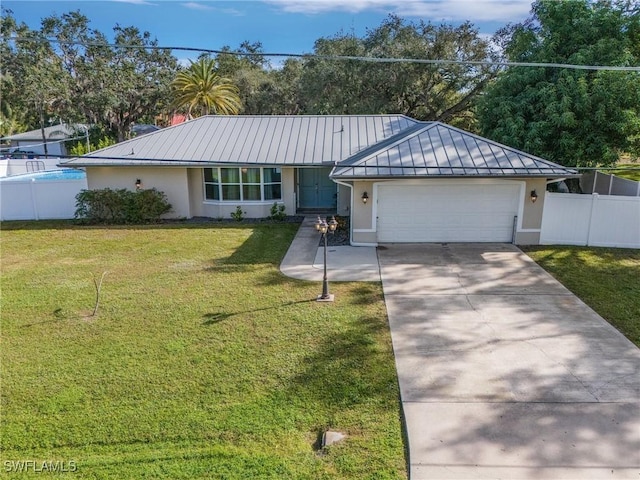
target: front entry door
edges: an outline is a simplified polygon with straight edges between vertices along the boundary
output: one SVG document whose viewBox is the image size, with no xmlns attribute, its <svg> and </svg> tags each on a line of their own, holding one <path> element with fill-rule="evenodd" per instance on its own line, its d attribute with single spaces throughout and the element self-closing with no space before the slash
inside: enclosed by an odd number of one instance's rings
<svg viewBox="0 0 640 480">
<path fill-rule="evenodd" d="M 337 204 L 337 186 L 329 177 L 332 168 L 299 168 L 298 173 L 299 197 L 299 208 L 303 209 L 307 208 L 312 209 L 335 209 Z"/>
</svg>

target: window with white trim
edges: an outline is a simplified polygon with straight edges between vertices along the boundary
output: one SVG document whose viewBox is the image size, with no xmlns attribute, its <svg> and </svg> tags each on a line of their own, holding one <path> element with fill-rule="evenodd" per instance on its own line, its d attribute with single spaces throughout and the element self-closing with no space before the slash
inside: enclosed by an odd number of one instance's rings
<svg viewBox="0 0 640 480">
<path fill-rule="evenodd" d="M 205 200 L 222 201 L 262 201 L 281 200 L 282 196 L 281 168 L 235 167 L 204 168 L 204 180 Z"/>
</svg>

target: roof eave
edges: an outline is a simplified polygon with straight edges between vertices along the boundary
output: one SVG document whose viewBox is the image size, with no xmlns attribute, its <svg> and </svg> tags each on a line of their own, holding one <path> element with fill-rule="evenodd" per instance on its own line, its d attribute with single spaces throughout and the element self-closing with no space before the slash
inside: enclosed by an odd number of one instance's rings
<svg viewBox="0 0 640 480">
<path fill-rule="evenodd" d="M 336 162 L 308 163 L 289 163 L 285 164 L 277 163 L 228 162 L 200 160 L 178 160 L 138 159 L 127 160 L 115 159 L 111 160 L 107 158 L 103 159 L 97 159 L 94 157 L 79 157 L 60 163 L 59 166 L 64 167 L 189 167 L 202 168 L 225 167 L 241 167 L 286 168 L 308 168 L 333 167 Z"/>
<path fill-rule="evenodd" d="M 330 178 L 338 180 L 397 180 L 420 179 L 434 179 L 439 178 L 462 179 L 512 179 L 535 178 L 554 179 L 579 178 L 582 174 L 575 173 L 573 174 L 516 174 L 494 175 L 466 175 L 462 174 L 448 175 L 413 175 L 409 176 L 393 175 L 330 175 Z"/>
</svg>

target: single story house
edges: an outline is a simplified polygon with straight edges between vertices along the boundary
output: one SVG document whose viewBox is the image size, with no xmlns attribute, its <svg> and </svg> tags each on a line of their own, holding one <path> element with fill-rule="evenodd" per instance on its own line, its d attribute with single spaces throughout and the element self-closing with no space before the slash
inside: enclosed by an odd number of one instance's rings
<svg viewBox="0 0 640 480">
<path fill-rule="evenodd" d="M 16 150 L 27 153 L 31 158 L 45 155 L 45 140 L 48 156 L 58 157 L 67 155 L 65 144 L 66 141 L 76 138 L 84 138 L 87 134 L 87 126 L 79 124 L 58 124 L 45 127 L 44 130 L 37 129 L 4 137 L 0 139 L 4 143 L 10 143 L 10 148 L 6 151 L 10 153 Z"/>
<path fill-rule="evenodd" d="M 61 162 L 60 166 L 86 168 L 88 188 L 156 188 L 166 193 L 176 217 L 228 217 L 240 205 L 248 217 L 267 217 L 274 202 L 284 204 L 288 213 L 334 213 L 351 216 L 351 243 L 355 245 L 401 242 L 513 242 L 521 244 L 538 244 L 547 183 L 579 175 L 576 171 L 442 123 L 418 121 L 403 115 L 353 115 L 303 116 L 206 116 L 164 129 L 76 158 Z"/>
</svg>

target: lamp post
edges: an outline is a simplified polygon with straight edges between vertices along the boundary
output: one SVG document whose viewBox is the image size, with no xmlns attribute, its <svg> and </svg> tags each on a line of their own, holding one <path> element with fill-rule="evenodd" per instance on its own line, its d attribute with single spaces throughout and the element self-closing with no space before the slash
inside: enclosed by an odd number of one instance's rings
<svg viewBox="0 0 640 480">
<path fill-rule="evenodd" d="M 324 242 L 324 262 L 323 285 L 322 294 L 317 297 L 317 301 L 326 302 L 332 302 L 335 296 L 329 293 L 327 273 L 327 233 L 334 233 L 338 224 L 334 217 L 328 222 L 318 217 L 315 226 L 316 230 L 322 235 Z"/>
</svg>

